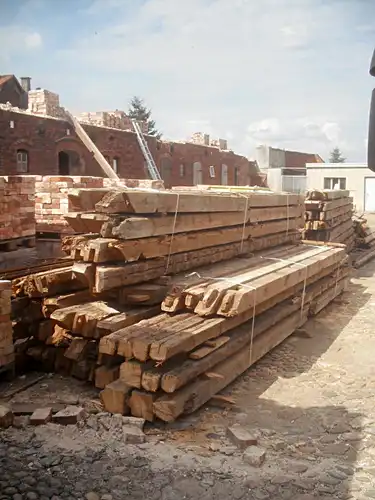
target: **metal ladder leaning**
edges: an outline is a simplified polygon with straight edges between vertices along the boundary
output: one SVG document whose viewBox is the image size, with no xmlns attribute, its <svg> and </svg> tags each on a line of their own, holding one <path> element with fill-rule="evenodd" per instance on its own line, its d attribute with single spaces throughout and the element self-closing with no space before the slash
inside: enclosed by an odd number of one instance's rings
<svg viewBox="0 0 375 500">
<path fill-rule="evenodd" d="M 158 170 L 150 151 L 142 131 L 139 124 L 136 120 L 132 120 L 132 124 L 135 132 L 137 136 L 137 139 L 143 154 L 146 161 L 147 166 L 149 174 L 152 180 L 162 180 L 161 176 Z"/>
</svg>

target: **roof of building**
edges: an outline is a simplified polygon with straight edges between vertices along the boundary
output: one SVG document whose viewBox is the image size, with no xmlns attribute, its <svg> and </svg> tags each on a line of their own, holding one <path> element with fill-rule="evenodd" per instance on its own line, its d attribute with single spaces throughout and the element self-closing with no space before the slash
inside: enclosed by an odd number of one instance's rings
<svg viewBox="0 0 375 500">
<path fill-rule="evenodd" d="M 324 163 L 324 160 L 317 154 L 305 153 L 301 152 L 291 151 L 285 150 L 285 168 L 305 168 L 307 163 Z"/>
<path fill-rule="evenodd" d="M 351 169 L 368 168 L 368 165 L 365 163 L 345 163 L 347 162 L 339 163 L 329 163 L 317 164 L 313 162 L 314 163 L 307 163 L 306 166 L 307 169 L 327 169 L 332 168 Z"/>
<path fill-rule="evenodd" d="M 14 77 L 14 75 L 0 75 L 0 86 L 2 85 Z"/>
<path fill-rule="evenodd" d="M 11 80 L 15 80 L 14 81 L 19 88 L 20 91 L 24 91 L 23 87 L 22 86 L 18 80 L 15 75 L 11 74 L 9 75 L 0 75 L 0 88 L 6 83 Z"/>
</svg>

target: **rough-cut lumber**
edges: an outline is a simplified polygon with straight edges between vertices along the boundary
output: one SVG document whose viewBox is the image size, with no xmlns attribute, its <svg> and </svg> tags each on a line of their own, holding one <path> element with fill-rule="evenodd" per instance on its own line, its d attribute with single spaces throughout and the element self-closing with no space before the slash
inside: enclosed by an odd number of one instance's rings
<svg viewBox="0 0 375 500">
<path fill-rule="evenodd" d="M 197 314 L 205 316 L 216 313 L 228 317 L 233 316 L 253 307 L 254 302 L 260 303 L 281 292 L 287 285 L 292 286 L 312 276 L 319 271 L 320 266 L 328 266 L 344 258 L 345 250 L 326 248 L 311 248 L 298 255 L 291 254 L 287 257 L 271 259 L 269 265 L 259 270 L 251 270 L 227 281 L 219 282 L 208 286 L 202 299 L 194 309 Z"/>
<path fill-rule="evenodd" d="M 350 197 L 346 198 L 342 198 L 336 199 L 332 201 L 311 201 L 309 200 L 305 202 L 305 210 L 310 211 L 329 212 L 344 206 L 349 205 L 353 203 L 353 198 Z"/>
<path fill-rule="evenodd" d="M 206 343 L 189 354 L 189 358 L 196 360 L 202 359 L 218 349 L 227 343 L 231 338 L 227 336 L 221 336 L 217 338 L 207 341 Z"/>
<path fill-rule="evenodd" d="M 166 257 L 158 259 L 153 259 L 146 262 L 141 262 L 113 265 L 98 265 L 96 269 L 94 293 L 101 293 L 113 289 L 157 278 L 165 274 L 173 274 L 192 269 L 211 263 L 218 262 L 229 259 L 234 256 L 260 250 L 269 246 L 274 246 L 291 242 L 296 242 L 300 240 L 300 236 L 297 232 L 293 231 L 289 233 L 272 234 L 264 238 L 257 238 L 253 240 L 245 241 L 243 245 L 240 243 L 236 244 L 222 245 L 210 248 L 189 252 L 180 253 L 171 255 L 169 261 Z"/>
<path fill-rule="evenodd" d="M 182 278 L 174 277 L 171 290 L 162 303 L 161 309 L 166 312 L 176 312 L 187 308 L 193 310 L 203 296 L 206 288 L 209 284 L 221 281 L 225 281 L 226 276 L 246 270 L 247 271 L 254 268 L 261 269 L 268 265 L 267 257 L 272 258 L 272 257 L 283 258 L 292 250 L 297 251 L 298 248 L 303 250 L 307 247 L 287 245 L 275 248 L 264 251 L 261 255 L 252 257 L 232 259 L 219 265 L 215 264 L 199 268 L 199 272 L 192 273 L 189 275 L 183 274 Z"/>
<path fill-rule="evenodd" d="M 89 338 L 97 338 L 97 323 L 101 320 L 120 313 L 121 311 L 111 306 L 104 302 L 97 301 L 94 302 L 72 306 L 56 310 L 51 314 L 51 318 L 74 334 Z"/>
<path fill-rule="evenodd" d="M 312 189 L 307 191 L 306 196 L 306 200 L 312 201 L 315 200 L 322 201 L 339 199 L 346 198 L 350 196 L 350 190 L 320 190 Z"/>
<path fill-rule="evenodd" d="M 125 382 L 128 386 L 137 388 L 141 389 L 142 385 L 141 383 L 143 370 L 144 371 L 153 366 L 153 363 L 142 363 L 138 361 L 134 360 L 128 360 L 121 364 L 120 369 L 120 373 L 119 378 Z"/>
<path fill-rule="evenodd" d="M 270 206 L 279 205 L 283 195 L 275 194 L 253 193 L 237 195 L 233 193 L 185 192 L 181 192 L 163 191 L 155 192 L 136 190 L 118 191 L 107 193 L 95 206 L 95 210 L 100 213 L 140 213 L 147 214 L 159 212 L 159 213 L 202 212 L 234 212 L 238 211 L 243 212 L 249 207 Z M 300 196 L 296 195 L 285 195 L 283 200 L 287 199 L 291 205 L 293 200 L 300 200 Z"/>
<path fill-rule="evenodd" d="M 211 369 L 214 365 L 226 359 L 242 348 L 249 342 L 253 324 L 251 318 L 241 327 L 229 332 L 229 341 L 215 351 L 200 360 L 187 359 L 183 362 L 177 364 L 170 369 L 163 371 L 160 375 L 162 389 L 166 392 L 173 392 L 192 380 L 199 375 L 204 372 Z M 301 291 L 300 295 L 292 300 L 283 301 L 273 307 L 255 318 L 253 334 L 255 338 L 259 335 L 278 322 L 282 320 L 291 314 L 301 309 L 302 297 Z M 308 305 L 318 296 L 326 291 L 329 287 L 333 285 L 349 272 L 348 269 L 341 269 L 339 275 L 336 273 L 322 278 L 307 287 L 303 299 L 304 305 Z M 153 390 L 157 391 L 159 387 L 156 374 L 154 372 L 153 377 Z M 147 372 L 145 372 L 142 378 L 147 378 Z"/>
<path fill-rule="evenodd" d="M 76 244 L 72 238 L 72 250 L 71 257 L 75 259 L 81 259 L 85 262 L 94 262 L 99 263 L 119 261 L 133 262 L 141 258 L 150 259 L 183 252 L 187 252 L 234 242 L 257 238 L 271 234 L 292 231 L 303 227 L 302 217 L 294 219 L 273 221 L 244 227 L 243 225 L 178 234 L 121 241 L 113 238 L 99 238 L 83 241 L 81 235 L 79 239 L 80 243 Z"/>
<path fill-rule="evenodd" d="M 348 278 L 346 277 L 338 281 L 330 288 L 324 292 L 322 294 L 315 303 L 311 306 L 309 311 L 310 315 L 314 316 L 320 312 L 324 308 L 329 304 L 339 295 L 346 289 L 348 282 Z"/>
<path fill-rule="evenodd" d="M 101 338 L 111 333 L 136 323 L 144 319 L 157 315 L 160 311 L 160 306 L 154 306 L 152 307 L 144 307 L 130 308 L 125 312 L 124 312 L 110 316 L 98 321 L 96 326 L 97 336 L 101 339 L 100 344 L 105 346 L 106 340 Z"/>
<path fill-rule="evenodd" d="M 129 399 L 129 404 L 131 411 L 132 416 L 145 419 L 144 420 L 152 422 L 154 420 L 153 405 L 157 398 L 157 394 L 150 393 L 138 390 L 133 390 Z"/>
<path fill-rule="evenodd" d="M 126 385 L 122 380 L 119 379 L 107 385 L 104 390 L 100 394 L 100 398 L 106 410 L 111 413 L 125 415 L 129 413 L 129 399 L 131 391 L 131 388 Z"/>
<path fill-rule="evenodd" d="M 102 237 L 107 238 L 117 238 L 125 240 L 151 237 L 224 227 L 234 226 L 246 223 L 256 223 L 274 220 L 299 218 L 302 214 L 302 205 L 261 208 L 254 208 L 244 213 L 238 212 L 221 212 L 188 214 L 184 213 L 179 213 L 176 218 L 174 215 L 141 217 L 127 217 L 115 216 L 104 222 L 100 231 Z M 98 216 L 103 216 L 103 214 L 98 214 Z"/>
<path fill-rule="evenodd" d="M 113 382 L 119 378 L 119 373 L 120 369 L 119 366 L 107 366 L 103 365 L 98 367 L 95 371 L 95 387 L 100 389 L 104 389 L 107 385 Z"/>
<path fill-rule="evenodd" d="M 162 420 L 168 422 L 174 421 L 177 417 L 184 413 L 191 413 L 195 411 L 211 398 L 215 394 L 224 388 L 234 380 L 242 373 L 258 360 L 279 344 L 289 336 L 307 320 L 307 312 L 305 309 L 302 313 L 298 311 L 275 325 L 254 340 L 253 344 L 243 349 L 237 354 L 232 356 L 225 361 L 215 366 L 212 371 L 218 376 L 212 377 L 205 377 L 204 374 L 191 384 L 186 386 L 179 391 L 170 395 L 166 395 L 159 398 L 153 403 L 153 411 L 156 416 Z"/>
<path fill-rule="evenodd" d="M 34 274 L 30 274 L 21 278 L 18 278 L 13 281 L 12 286 L 14 296 L 18 296 L 25 295 L 31 297 L 43 297 L 57 295 L 69 291 L 79 290 L 83 288 L 82 283 L 78 280 L 74 278 L 72 271 L 72 266 L 68 266 L 63 268 L 55 269 Z"/>
<path fill-rule="evenodd" d="M 252 308 L 240 315 L 230 318 L 224 318 L 216 317 L 207 319 L 205 318 L 204 322 L 185 327 L 176 331 L 173 330 L 173 323 L 168 326 L 166 316 L 161 315 L 152 319 L 152 325 L 146 322 L 138 326 L 142 327 L 142 332 L 137 332 L 138 337 L 144 344 L 143 354 L 148 350 L 150 358 L 160 362 L 171 358 L 181 353 L 190 351 L 208 340 L 222 335 L 252 318 L 254 314 L 254 309 Z M 258 315 L 303 290 L 304 281 L 294 286 L 283 290 L 281 293 L 262 303 L 258 303 L 255 308 L 255 314 Z M 306 286 L 321 278 L 339 270 L 336 262 L 330 266 L 320 269 L 318 273 L 306 280 Z M 195 317 L 190 313 L 186 313 L 175 317 L 186 320 L 190 317 Z M 127 340 L 131 334 L 125 329 L 121 333 Z M 134 352 L 130 348 L 126 353 L 128 357 L 134 356 Z M 345 261 L 340 262 L 341 267 L 346 265 L 348 257 Z M 150 328 L 152 333 L 147 333 L 147 328 Z M 153 331 L 157 327 L 157 334 Z"/>
</svg>

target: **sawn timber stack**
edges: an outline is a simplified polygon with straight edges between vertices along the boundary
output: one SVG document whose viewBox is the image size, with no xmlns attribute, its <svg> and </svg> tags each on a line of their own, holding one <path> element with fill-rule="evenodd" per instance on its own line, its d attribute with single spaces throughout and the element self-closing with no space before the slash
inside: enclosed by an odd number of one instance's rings
<svg viewBox="0 0 375 500">
<path fill-rule="evenodd" d="M 334 299 L 345 287 L 350 271 L 345 248 L 300 244 L 304 210 L 303 200 L 299 195 L 264 192 L 221 193 L 208 191 L 161 191 L 84 189 L 70 194 L 77 213 L 68 217 L 76 231 L 86 233 L 64 239 L 63 246 L 69 257 L 65 266 L 25 276 L 19 275 L 13 283 L 12 317 L 25 319 L 24 310 L 33 318 L 27 329 L 26 354 L 35 366 L 91 381 L 102 390 L 101 399 L 107 411 L 143 417 L 151 421 L 158 418 L 168 422 L 197 409 L 273 348 Z M 16 334 L 22 337 L 24 329 L 19 327 Z"/>
<path fill-rule="evenodd" d="M 70 223 L 75 225 L 76 232 L 91 227 L 95 232 L 64 238 L 63 249 L 76 263 L 81 263 L 82 274 L 87 278 L 88 285 L 93 293 L 100 293 L 113 289 L 157 278 L 165 274 L 174 274 L 211 263 L 282 244 L 297 242 L 300 238 L 300 230 L 303 224 L 303 200 L 300 195 L 256 192 L 243 194 L 202 192 L 144 191 L 133 190 L 108 192 L 84 189 L 71 194 L 72 202 L 81 212 L 69 216 Z"/>
<path fill-rule="evenodd" d="M 350 195 L 349 191 L 343 190 L 311 190 L 307 192 L 305 204 L 305 228 L 303 236 L 305 240 L 342 243 L 346 245 L 348 252 L 352 251 L 355 241 L 355 237 L 354 224 L 352 219 L 353 211 L 353 199 Z"/>
</svg>

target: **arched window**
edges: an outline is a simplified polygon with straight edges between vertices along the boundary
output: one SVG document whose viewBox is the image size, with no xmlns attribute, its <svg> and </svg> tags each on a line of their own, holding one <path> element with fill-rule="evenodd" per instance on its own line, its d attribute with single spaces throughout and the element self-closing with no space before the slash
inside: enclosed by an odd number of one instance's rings
<svg viewBox="0 0 375 500">
<path fill-rule="evenodd" d="M 17 152 L 17 165 L 16 170 L 17 168 L 17 173 L 27 173 L 29 170 L 29 162 L 28 153 L 26 150 L 22 149 L 18 149 Z"/>
</svg>

